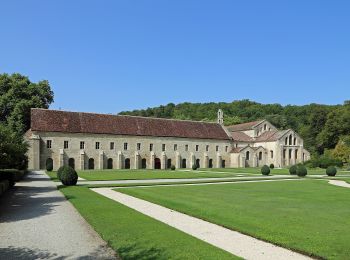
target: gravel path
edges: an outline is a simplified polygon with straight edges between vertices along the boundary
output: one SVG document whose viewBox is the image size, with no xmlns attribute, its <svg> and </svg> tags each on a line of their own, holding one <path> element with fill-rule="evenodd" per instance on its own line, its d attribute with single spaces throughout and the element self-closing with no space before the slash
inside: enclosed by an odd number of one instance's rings
<svg viewBox="0 0 350 260">
<path fill-rule="evenodd" d="M 33 259 L 116 259 L 114 251 L 107 246 L 105 241 L 99 236 L 57 189 L 55 184 L 41 171 L 31 173 L 21 182 L 16 184 L 15 189 L 9 191 L 0 198 L 0 259 L 24 259 L 28 260 Z"/>
<path fill-rule="evenodd" d="M 274 245 L 234 231 L 225 228 L 197 218 L 192 217 L 187 215 L 158 205 L 147 201 L 143 200 L 115 191 L 110 188 L 95 188 L 91 190 L 125 205 L 144 214 L 178 229 L 197 238 L 240 257 L 247 259 L 257 259 L 261 260 L 266 259 L 281 259 L 285 260 L 290 259 L 310 259 L 310 258 L 292 251 Z"/>
<path fill-rule="evenodd" d="M 330 184 L 342 187 L 349 188 L 350 188 L 350 184 L 344 181 L 340 180 L 329 180 L 329 184 Z"/>
</svg>

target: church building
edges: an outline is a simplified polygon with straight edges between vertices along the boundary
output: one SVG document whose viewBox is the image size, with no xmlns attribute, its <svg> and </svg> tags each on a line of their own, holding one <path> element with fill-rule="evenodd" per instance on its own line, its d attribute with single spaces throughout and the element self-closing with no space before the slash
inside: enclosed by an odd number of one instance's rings
<svg viewBox="0 0 350 260">
<path fill-rule="evenodd" d="M 92 169 L 168 169 L 173 165 L 177 168 L 191 168 L 195 165 L 200 168 L 251 167 L 259 167 L 265 164 L 273 164 L 277 167 L 284 167 L 308 160 L 310 156 L 309 152 L 303 147 L 303 141 L 297 133 L 290 129 L 279 131 L 272 124 L 264 120 L 229 126 L 224 126 L 222 110 L 218 110 L 218 119 L 216 123 L 194 121 L 119 115 L 72 112 L 42 109 L 31 109 L 31 129 L 27 131 L 25 138 L 29 144 L 28 156 L 29 162 L 28 169 L 46 169 L 46 165 L 52 164 L 55 171 L 62 165 L 69 165 L 77 170 Z"/>
</svg>

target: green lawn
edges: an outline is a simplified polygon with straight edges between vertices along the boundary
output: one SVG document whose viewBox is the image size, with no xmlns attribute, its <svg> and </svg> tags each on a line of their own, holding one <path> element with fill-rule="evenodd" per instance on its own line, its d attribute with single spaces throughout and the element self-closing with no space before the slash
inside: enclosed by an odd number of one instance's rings
<svg viewBox="0 0 350 260">
<path fill-rule="evenodd" d="M 118 252 L 122 259 L 236 259 L 236 257 L 224 251 L 184 233 L 178 230 L 142 214 L 123 205 L 102 196 L 90 190 L 86 187 L 61 187 L 60 190 L 82 215 L 111 247 Z"/>
<path fill-rule="evenodd" d="M 184 213 L 195 216 L 282 246 L 306 253 L 310 255 L 330 259 L 348 259 L 350 252 L 350 189 L 329 185 L 326 181 L 314 180 L 304 180 L 302 181 L 284 181 L 257 183 L 231 184 L 196 186 L 156 187 L 118 189 L 118 191 L 153 202 Z"/>
<path fill-rule="evenodd" d="M 182 171 L 178 170 L 174 171 L 168 170 L 121 170 L 89 170 L 77 171 L 79 177 L 83 178 L 87 180 L 95 181 L 102 180 L 131 180 L 154 179 L 163 179 L 170 178 L 168 179 L 191 178 L 213 178 L 236 177 L 242 177 L 238 175 L 257 176 L 261 176 L 260 168 L 223 168 L 219 169 L 200 169 L 196 171 Z M 289 170 L 285 168 L 283 169 L 271 169 L 271 175 L 289 175 Z M 325 174 L 325 169 L 308 169 L 308 175 L 321 174 Z M 56 172 L 46 172 L 51 178 L 52 180 L 56 180 Z M 345 173 L 350 175 L 350 172 L 346 172 L 338 171 L 337 175 L 341 175 Z"/>
</svg>

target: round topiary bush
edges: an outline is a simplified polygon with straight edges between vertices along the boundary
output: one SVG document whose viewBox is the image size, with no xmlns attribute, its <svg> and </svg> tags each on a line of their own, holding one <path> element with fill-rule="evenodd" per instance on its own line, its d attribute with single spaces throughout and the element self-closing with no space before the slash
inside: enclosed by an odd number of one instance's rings
<svg viewBox="0 0 350 260">
<path fill-rule="evenodd" d="M 194 164 L 192 167 L 193 170 L 197 170 L 197 165 Z"/>
<path fill-rule="evenodd" d="M 57 174 L 58 178 L 59 178 L 63 185 L 70 186 L 76 185 L 78 178 L 78 176 L 75 170 L 72 168 L 68 166 L 63 166 L 59 168 Z"/>
<path fill-rule="evenodd" d="M 264 165 L 261 169 L 261 173 L 264 175 L 269 175 L 270 173 L 270 168 L 266 165 Z"/>
<path fill-rule="evenodd" d="M 270 164 L 270 169 L 274 169 L 274 167 L 275 167 L 273 163 Z"/>
<path fill-rule="evenodd" d="M 291 166 L 289 169 L 289 173 L 292 175 L 296 175 L 297 173 L 297 166 L 295 165 Z"/>
<path fill-rule="evenodd" d="M 176 169 L 175 165 L 171 165 L 171 170 L 175 170 Z"/>
<path fill-rule="evenodd" d="M 296 173 L 299 177 L 303 177 L 307 175 L 307 168 L 303 165 L 299 165 L 298 167 L 297 165 Z"/>
<path fill-rule="evenodd" d="M 326 170 L 326 174 L 329 176 L 335 176 L 337 172 L 337 171 L 336 167 L 332 166 L 329 166 Z"/>
</svg>

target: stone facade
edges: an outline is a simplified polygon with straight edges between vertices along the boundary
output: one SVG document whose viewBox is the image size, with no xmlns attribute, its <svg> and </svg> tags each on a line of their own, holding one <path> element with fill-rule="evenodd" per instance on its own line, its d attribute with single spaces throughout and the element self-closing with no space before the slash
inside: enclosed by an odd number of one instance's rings
<svg viewBox="0 0 350 260">
<path fill-rule="evenodd" d="M 177 168 L 191 168 L 194 164 L 201 168 L 248 167 L 259 167 L 265 164 L 273 164 L 277 167 L 288 166 L 309 159 L 309 154 L 303 147 L 303 140 L 292 130 L 279 131 L 271 124 L 265 120 L 227 127 L 223 127 L 223 114 L 221 109 L 218 113 L 218 124 L 188 121 L 104 115 L 46 110 L 33 110 L 32 115 L 32 128 L 26 133 L 26 138 L 30 146 L 28 153 L 29 169 L 45 169 L 48 162 L 52 162 L 54 171 L 64 165 L 69 165 L 79 170 L 90 169 L 168 169 L 172 164 Z M 184 126 L 192 129 L 190 131 L 183 131 Z M 95 127 L 99 123 L 103 127 Z M 74 122 L 74 128 L 69 126 Z M 57 126 L 53 125 L 57 121 Z"/>
</svg>

